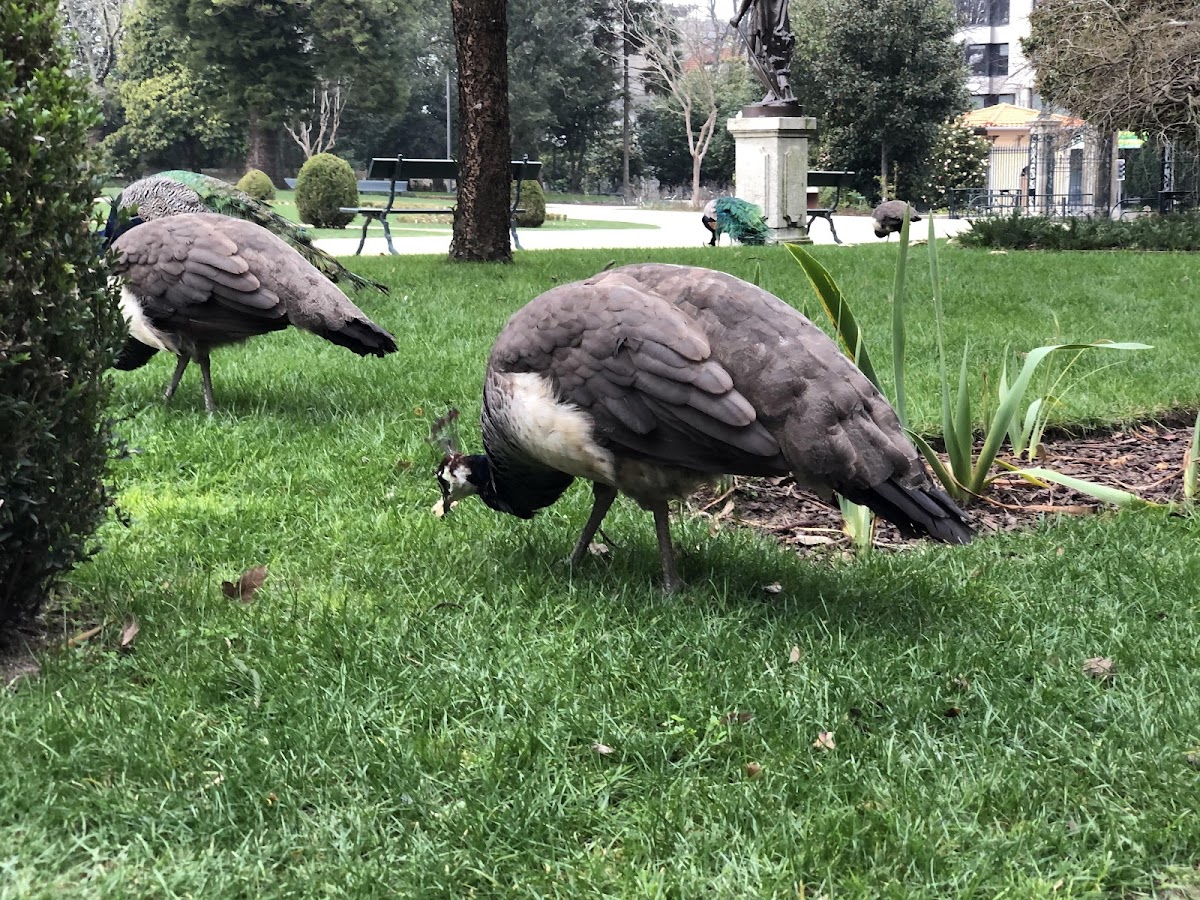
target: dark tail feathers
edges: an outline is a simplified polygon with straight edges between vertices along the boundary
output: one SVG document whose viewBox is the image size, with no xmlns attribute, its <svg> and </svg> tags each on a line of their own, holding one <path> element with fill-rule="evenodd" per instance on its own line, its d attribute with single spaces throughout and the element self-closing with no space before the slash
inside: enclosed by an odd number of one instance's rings
<svg viewBox="0 0 1200 900">
<path fill-rule="evenodd" d="M 144 365 L 157 353 L 157 349 L 141 342 L 132 337 L 128 337 L 121 349 L 114 364 L 114 368 L 125 371 L 137 369 Z"/>
<path fill-rule="evenodd" d="M 395 339 L 389 332 L 367 319 L 352 319 L 338 329 L 320 332 L 321 336 L 336 344 L 347 348 L 360 355 L 373 355 L 381 357 L 397 350 Z"/>
<path fill-rule="evenodd" d="M 907 537 L 927 536 L 942 543 L 965 544 L 972 540 L 975 532 L 965 523 L 963 512 L 946 493 L 933 486 L 915 489 L 902 487 L 893 478 L 864 491 L 842 491 L 843 496 L 855 503 L 869 507 L 877 514 L 891 522 Z"/>
</svg>

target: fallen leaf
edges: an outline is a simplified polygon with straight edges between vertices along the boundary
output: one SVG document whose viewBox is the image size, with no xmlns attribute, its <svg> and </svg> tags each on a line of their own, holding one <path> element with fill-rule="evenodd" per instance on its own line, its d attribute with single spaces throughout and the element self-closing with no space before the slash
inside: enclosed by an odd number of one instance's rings
<svg viewBox="0 0 1200 900">
<path fill-rule="evenodd" d="M 1065 549 L 1063 546 L 1059 546 L 1056 550 L 1056 557 L 1061 557 L 1065 554 Z"/>
<path fill-rule="evenodd" d="M 962 709 L 958 707 L 950 707 L 944 711 L 944 716 L 947 718 L 956 718 L 962 716 Z"/>
<path fill-rule="evenodd" d="M 609 554 L 609 549 L 606 544 L 599 542 L 593 542 L 588 545 L 588 552 L 595 556 L 602 557 Z"/>
<path fill-rule="evenodd" d="M 969 682 L 964 678 L 960 676 L 956 676 L 950 680 L 950 687 L 956 690 L 963 691 L 969 690 L 970 686 Z"/>
<path fill-rule="evenodd" d="M 1188 765 L 1194 768 L 1200 769 L 1200 751 L 1192 751 L 1187 753 L 1185 760 Z"/>
<path fill-rule="evenodd" d="M 597 753 L 603 756 L 607 756 L 612 754 L 615 752 L 614 748 L 600 742 L 596 742 L 591 745 L 593 750 Z"/>
<path fill-rule="evenodd" d="M 748 777 L 752 779 L 760 777 L 763 771 L 763 767 L 756 762 L 750 762 L 745 765 L 745 771 Z"/>
<path fill-rule="evenodd" d="M 746 724 L 754 718 L 754 713 L 743 711 L 732 711 L 721 717 L 719 721 L 721 725 L 738 724 Z"/>
<path fill-rule="evenodd" d="M 804 546 L 819 546 L 833 544 L 835 539 L 825 535 L 804 533 L 802 532 L 794 535 L 790 538 L 791 542 Z"/>
<path fill-rule="evenodd" d="M 798 645 L 793 645 L 789 654 L 789 664 L 796 664 L 800 661 L 801 655 L 801 650 Z"/>
<path fill-rule="evenodd" d="M 222 582 L 222 592 L 231 599 L 239 600 L 244 603 L 252 602 L 257 591 L 263 586 L 269 568 L 265 565 L 261 565 L 246 570 L 240 575 L 236 583 L 226 581 Z"/>
<path fill-rule="evenodd" d="M 405 471 L 413 467 L 413 462 L 405 459 L 398 459 L 395 464 L 395 468 L 399 471 Z"/>
<path fill-rule="evenodd" d="M 836 746 L 832 732 L 820 731 L 812 746 L 817 749 L 823 751 L 833 750 Z"/>
<path fill-rule="evenodd" d="M 1111 658 L 1105 657 L 1095 657 L 1085 661 L 1083 665 L 1083 670 L 1084 674 L 1101 681 L 1108 683 L 1112 683 L 1115 672 L 1115 663 Z"/>
<path fill-rule="evenodd" d="M 413 415 L 418 418 L 424 416 L 424 411 L 423 407 L 418 405 L 413 408 Z"/>
<path fill-rule="evenodd" d="M 137 618 L 134 614 L 130 618 L 121 633 L 119 645 L 121 649 L 131 649 L 132 642 L 141 629 Z"/>
<path fill-rule="evenodd" d="M 94 627 L 78 633 L 67 641 L 69 646 L 77 646 L 89 640 L 101 632 L 103 624 Z"/>
<path fill-rule="evenodd" d="M 774 594 L 779 594 L 783 589 L 781 583 L 777 582 L 762 585 L 762 589 L 765 593 Z"/>
</svg>

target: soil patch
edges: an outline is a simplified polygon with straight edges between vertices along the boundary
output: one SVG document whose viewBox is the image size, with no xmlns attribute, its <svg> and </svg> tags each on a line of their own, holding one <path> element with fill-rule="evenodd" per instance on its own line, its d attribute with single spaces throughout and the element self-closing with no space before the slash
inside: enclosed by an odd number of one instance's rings
<svg viewBox="0 0 1200 900">
<path fill-rule="evenodd" d="M 1034 464 L 1004 456 L 1006 461 L 1015 465 L 1044 467 L 1068 475 L 1125 490 L 1151 501 L 1162 503 L 1183 500 L 1183 462 L 1192 437 L 1194 417 L 1181 416 L 1176 420 L 1131 425 L 1075 437 L 1061 433 L 1043 441 L 1042 454 Z M 826 506 L 786 478 L 739 478 L 732 489 L 702 491 L 693 499 L 693 510 L 718 522 L 729 522 L 755 528 L 804 554 L 849 548 L 850 540 L 843 532 L 840 510 Z M 969 521 L 979 534 L 1031 528 L 1048 516 L 1093 514 L 1107 505 L 1074 490 L 1056 485 L 1043 487 L 996 468 L 1000 474 L 987 494 L 967 509 Z M 874 543 L 877 548 L 896 549 L 912 544 L 889 523 L 877 518 Z"/>
</svg>

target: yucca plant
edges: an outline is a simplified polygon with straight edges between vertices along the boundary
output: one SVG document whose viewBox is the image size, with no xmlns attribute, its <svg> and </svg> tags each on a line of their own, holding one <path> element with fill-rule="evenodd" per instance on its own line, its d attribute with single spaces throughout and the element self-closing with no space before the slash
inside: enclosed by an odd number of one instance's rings
<svg viewBox="0 0 1200 900">
<path fill-rule="evenodd" d="M 1032 403 L 1033 415 L 1026 414 L 1017 426 L 1017 415 L 1040 363 L 1052 354 L 1067 351 L 1081 352 L 1090 349 L 1136 350 L 1149 348 L 1147 344 L 1100 341 L 1088 344 L 1071 343 L 1042 346 L 1029 352 L 1011 387 L 1007 382 L 1007 372 L 1002 373 L 998 402 L 993 413 L 985 406 L 982 447 L 975 453 L 975 425 L 967 383 L 969 347 L 964 345 L 957 381 L 957 392 L 952 394 L 944 343 L 944 317 L 934 224 L 930 216 L 928 248 L 941 383 L 942 429 L 949 465 L 943 462 L 924 438 L 909 429 L 908 433 L 947 492 L 958 502 L 967 502 L 983 493 L 995 476 L 990 474 L 1005 437 L 1015 430 L 1032 438 L 1035 432 L 1039 435 L 1055 396 L 1047 393 Z M 863 372 L 882 391 L 863 340 L 862 331 L 842 293 L 824 267 L 799 245 L 786 245 L 809 278 L 845 352 L 857 363 Z M 896 388 L 894 405 L 901 423 L 907 425 L 903 362 L 906 255 L 908 250 L 908 224 L 907 213 L 902 228 L 893 293 L 893 366 Z M 1111 489 L 1085 491 L 1107 502 L 1114 502 Z M 1071 479 L 1076 490 L 1091 483 Z M 1031 424 L 1028 433 L 1024 429 L 1026 420 Z"/>
<path fill-rule="evenodd" d="M 1187 501 L 1193 502 L 1197 496 L 1198 477 L 1200 477 L 1200 413 L 1198 413 L 1190 445 L 1185 454 L 1183 473 L 1184 494 Z"/>
</svg>

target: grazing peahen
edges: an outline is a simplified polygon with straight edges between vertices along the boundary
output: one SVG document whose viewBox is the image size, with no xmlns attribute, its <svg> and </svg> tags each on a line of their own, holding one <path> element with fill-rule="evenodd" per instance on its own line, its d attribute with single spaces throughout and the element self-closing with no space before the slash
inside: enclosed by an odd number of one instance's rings
<svg viewBox="0 0 1200 900">
<path fill-rule="evenodd" d="M 878 205 L 873 211 L 874 231 L 876 237 L 890 239 L 890 234 L 901 232 L 905 210 L 909 210 L 909 222 L 914 223 L 922 220 L 915 209 L 904 201 L 896 200 L 887 200 Z"/>
<path fill-rule="evenodd" d="M 717 197 L 708 203 L 702 212 L 702 223 L 711 233 L 710 246 L 716 246 L 720 235 L 727 234 L 740 243 L 750 245 L 766 245 L 769 235 L 769 229 L 758 207 L 753 204 L 735 197 Z"/>
<path fill-rule="evenodd" d="M 201 369 L 206 409 L 215 411 L 209 360 L 210 350 L 293 325 L 362 355 L 383 356 L 397 349 L 393 336 L 372 321 L 298 252 L 268 229 L 242 219 L 207 213 L 174 215 L 143 223 L 136 219 L 109 234 L 119 256 L 113 274 L 121 279 L 121 306 L 130 334 L 114 366 L 125 371 L 139 368 L 161 349 L 175 354 L 179 360 L 164 399 L 171 399 L 189 362 L 195 360 Z"/>
<path fill-rule="evenodd" d="M 316 247 L 307 231 L 235 187 L 219 179 L 186 170 L 168 170 L 133 182 L 122 191 L 116 202 L 117 207 L 148 221 L 185 213 L 216 213 L 253 222 L 273 232 L 289 244 L 332 282 L 348 281 L 357 288 L 372 287 L 386 294 L 388 286 L 352 273 L 333 257 Z"/>
<path fill-rule="evenodd" d="M 555 502 L 577 476 L 593 482 L 594 506 L 570 559 L 579 563 L 619 491 L 654 515 L 666 589 L 680 587 L 669 531 L 668 504 L 723 474 L 794 477 L 796 484 L 832 504 L 835 493 L 870 508 L 910 536 L 926 535 L 946 543 L 966 543 L 973 537 L 960 509 L 932 480 L 886 399 L 823 331 L 774 295 L 730 275 L 698 267 L 646 264 L 618 268 L 547 291 L 513 315 L 495 342 L 486 368 L 482 414 L 484 454 L 464 455 L 452 444 L 436 472 L 442 492 L 440 511 L 447 514 L 455 502 L 475 493 L 492 509 L 526 519 Z"/>
</svg>

